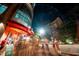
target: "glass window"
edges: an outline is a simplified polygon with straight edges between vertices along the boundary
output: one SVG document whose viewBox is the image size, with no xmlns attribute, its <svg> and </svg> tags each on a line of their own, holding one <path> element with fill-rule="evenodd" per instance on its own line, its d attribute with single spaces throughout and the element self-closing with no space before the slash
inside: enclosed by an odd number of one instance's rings
<svg viewBox="0 0 79 59">
<path fill-rule="evenodd" d="M 28 14 L 21 11 L 22 10 L 17 10 L 16 15 L 15 14 L 14 18 L 19 18 L 20 19 L 29 25 L 30 25 L 30 20 L 28 15 L 26 15 Z"/>
<path fill-rule="evenodd" d="M 7 6 L 0 4 L 0 14 L 2 14 L 7 8 Z"/>
</svg>

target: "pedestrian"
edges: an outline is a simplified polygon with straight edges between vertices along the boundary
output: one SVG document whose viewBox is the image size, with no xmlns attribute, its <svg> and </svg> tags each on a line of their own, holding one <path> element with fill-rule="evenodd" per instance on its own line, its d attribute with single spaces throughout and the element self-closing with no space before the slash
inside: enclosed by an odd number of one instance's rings
<svg viewBox="0 0 79 59">
<path fill-rule="evenodd" d="M 59 47 L 59 41 L 55 38 L 53 41 L 53 47 L 55 51 L 58 55 L 61 55 L 61 51 Z"/>
<path fill-rule="evenodd" d="M 13 42 L 12 40 L 9 44 L 6 44 L 6 48 L 5 53 L 6 56 L 13 56 L 13 51 L 14 47 Z"/>
</svg>

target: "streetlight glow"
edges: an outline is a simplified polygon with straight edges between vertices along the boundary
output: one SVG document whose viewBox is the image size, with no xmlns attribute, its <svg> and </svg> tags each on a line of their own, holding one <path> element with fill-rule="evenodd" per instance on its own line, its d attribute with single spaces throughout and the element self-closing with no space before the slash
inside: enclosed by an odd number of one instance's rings
<svg viewBox="0 0 79 59">
<path fill-rule="evenodd" d="M 45 30 L 43 28 L 39 29 L 39 31 L 40 35 L 44 35 L 45 34 Z"/>
</svg>

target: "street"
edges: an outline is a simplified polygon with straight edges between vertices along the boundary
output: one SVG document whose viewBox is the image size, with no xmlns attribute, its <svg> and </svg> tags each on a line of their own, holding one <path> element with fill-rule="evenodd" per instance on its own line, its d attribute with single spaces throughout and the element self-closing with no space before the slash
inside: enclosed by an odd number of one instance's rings
<svg viewBox="0 0 79 59">
<path fill-rule="evenodd" d="M 19 55 L 18 56 L 30 56 L 30 55 L 33 55 L 33 56 L 58 56 L 60 54 L 56 53 L 56 51 L 54 50 L 54 48 L 53 49 L 51 45 L 49 46 L 49 51 L 45 48 L 45 49 L 41 49 L 40 47 L 38 50 L 34 50 L 29 48 L 30 50 L 27 51 L 30 51 L 28 52 L 29 53 L 29 55 L 28 54 L 26 54 L 26 52 L 27 50 L 26 50 L 26 48 L 25 49 L 22 49 L 19 51 Z M 69 55 L 72 56 L 73 55 L 73 56 L 79 56 L 79 45 L 75 44 L 74 45 L 60 45 L 60 50 L 61 50 L 61 56 L 69 56 Z M 3 56 L 3 55 L 5 55 L 4 51 L 1 55 Z M 34 51 L 36 51 L 37 52 L 37 54 L 34 54 Z M 38 52 L 37 51 L 38 51 Z M 30 52 L 30 53 L 29 52 Z M 33 54 L 34 54 L 34 55 Z"/>
</svg>

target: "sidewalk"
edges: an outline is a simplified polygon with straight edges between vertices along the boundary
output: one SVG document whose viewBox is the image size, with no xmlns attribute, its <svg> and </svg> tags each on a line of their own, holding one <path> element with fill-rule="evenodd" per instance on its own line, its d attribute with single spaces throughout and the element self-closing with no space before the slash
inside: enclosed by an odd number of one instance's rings
<svg viewBox="0 0 79 59">
<path fill-rule="evenodd" d="M 62 52 L 62 54 L 60 55 L 65 56 L 79 56 L 79 53 L 72 53 L 66 52 Z"/>
</svg>

